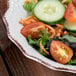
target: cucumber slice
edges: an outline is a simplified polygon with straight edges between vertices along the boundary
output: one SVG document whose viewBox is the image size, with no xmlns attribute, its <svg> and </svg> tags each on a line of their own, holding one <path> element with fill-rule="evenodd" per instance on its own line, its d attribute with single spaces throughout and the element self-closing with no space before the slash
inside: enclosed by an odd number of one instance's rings
<svg viewBox="0 0 76 76">
<path fill-rule="evenodd" d="M 39 2 L 38 2 L 35 7 L 34 10 L 34 15 L 40 20 L 48 24 L 50 24 L 54 23 L 55 24 L 61 20 L 64 16 L 65 8 L 63 4 L 61 3 L 59 2 L 61 1 L 55 0 L 43 0 Z"/>
<path fill-rule="evenodd" d="M 66 20 L 64 23 L 64 27 L 68 30 L 72 32 L 76 32 L 76 22 L 70 22 Z"/>
</svg>

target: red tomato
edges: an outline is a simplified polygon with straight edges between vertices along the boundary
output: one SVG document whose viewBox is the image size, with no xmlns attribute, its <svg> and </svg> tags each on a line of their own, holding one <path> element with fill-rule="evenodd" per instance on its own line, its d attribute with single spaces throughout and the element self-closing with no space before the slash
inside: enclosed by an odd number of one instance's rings
<svg viewBox="0 0 76 76">
<path fill-rule="evenodd" d="M 76 8 L 73 4 L 72 1 L 67 7 L 65 11 L 65 14 L 64 15 L 65 19 L 69 21 L 70 22 L 76 22 Z"/>
<path fill-rule="evenodd" d="M 71 48 L 62 42 L 60 41 L 53 40 L 50 46 L 50 52 L 53 58 L 58 62 L 62 64 L 66 64 L 69 60 L 70 62 L 71 57 L 72 59 L 73 53 L 73 52 Z"/>
<path fill-rule="evenodd" d="M 39 35 L 38 31 L 42 29 L 45 29 L 45 25 L 43 23 L 39 22 L 34 22 L 36 23 L 32 23 L 23 27 L 21 30 L 21 34 L 26 37 L 28 37 L 28 35 L 32 35 L 31 36 L 32 39 L 40 37 L 39 36 Z"/>
</svg>

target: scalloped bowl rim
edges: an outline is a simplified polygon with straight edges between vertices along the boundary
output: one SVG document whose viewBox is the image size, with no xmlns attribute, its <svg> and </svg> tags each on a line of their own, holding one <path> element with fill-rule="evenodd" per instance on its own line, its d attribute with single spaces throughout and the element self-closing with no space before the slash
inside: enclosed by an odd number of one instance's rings
<svg viewBox="0 0 76 76">
<path fill-rule="evenodd" d="M 49 59 L 48 59 L 40 54 L 40 55 L 42 58 L 41 58 L 34 56 L 34 53 L 33 55 L 26 52 L 28 51 L 24 48 L 23 47 L 13 36 L 10 32 L 11 31 L 9 27 L 10 27 L 10 24 L 8 23 L 10 20 L 8 22 L 8 17 L 11 18 L 9 17 L 11 16 L 6 16 L 11 13 L 12 11 L 9 9 L 13 8 L 13 3 L 15 7 L 15 4 L 14 4 L 17 0 L 9 0 L 9 1 L 8 4 L 9 2 L 9 7 L 6 12 L 4 16 L 3 15 L 3 20 L 6 26 L 8 38 L 18 47 L 23 54 L 25 56 L 41 64 L 42 64 L 47 67 L 53 70 L 62 71 L 69 72 L 76 73 L 76 68 L 75 70 L 76 66 L 68 65 L 63 65 L 58 63 L 51 60 L 50 60 L 51 63 L 47 62 L 46 60 L 48 60 L 49 62 Z M 45 59 L 43 61 L 42 57 L 43 58 Z M 50 64 L 52 63 L 53 63 L 54 64 Z M 56 63 L 56 67 L 55 65 Z M 18 0 L 19 1 L 21 0 Z M 11 4 L 12 4 L 12 5 L 11 6 Z M 36 50 L 35 49 L 35 51 L 36 51 Z M 39 54 L 39 53 L 38 52 L 38 54 Z M 58 66 L 57 67 L 57 65 L 58 65 Z M 8 14 L 7 14 L 7 13 L 8 13 Z"/>
</svg>

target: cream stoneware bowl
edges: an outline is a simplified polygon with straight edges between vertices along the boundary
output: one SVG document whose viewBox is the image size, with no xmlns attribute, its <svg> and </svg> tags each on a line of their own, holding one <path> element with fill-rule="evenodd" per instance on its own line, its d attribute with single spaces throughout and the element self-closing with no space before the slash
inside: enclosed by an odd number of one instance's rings
<svg viewBox="0 0 76 76">
<path fill-rule="evenodd" d="M 21 18 L 26 18 L 28 15 L 27 11 L 24 10 L 22 6 L 22 5 L 24 1 L 25 0 L 9 0 L 8 2 L 9 6 L 7 11 L 3 17 L 3 19 L 5 23 L 7 30 L 7 34 L 9 39 L 15 44 L 16 44 L 16 45 L 20 50 L 23 54 L 25 56 L 43 65 L 53 70 L 62 71 L 70 72 L 75 73 L 76 73 L 76 66 L 70 65 L 63 65 L 49 59 L 43 56 L 36 50 L 29 45 L 26 39 L 26 38 L 23 37 L 20 33 L 20 31 L 23 26 L 18 23 Z"/>
</svg>

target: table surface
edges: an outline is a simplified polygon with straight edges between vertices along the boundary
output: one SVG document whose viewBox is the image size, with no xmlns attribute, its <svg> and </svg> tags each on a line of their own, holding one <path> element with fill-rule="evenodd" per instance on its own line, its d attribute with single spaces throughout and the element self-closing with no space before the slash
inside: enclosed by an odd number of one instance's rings
<svg viewBox="0 0 76 76">
<path fill-rule="evenodd" d="M 7 0 L 0 0 L 0 50 L 1 48 L 0 53 L 0 76 L 9 76 L 9 75 L 13 76 L 11 75 L 16 76 L 76 76 L 76 74 L 63 72 L 55 71 L 51 70 L 44 66 L 36 62 L 25 57 L 16 46 L 17 45 L 15 45 L 8 39 L 7 34 L 6 28 L 4 23 L 2 19 L 2 15 L 4 15 L 4 14 L 7 9 Z"/>
</svg>

